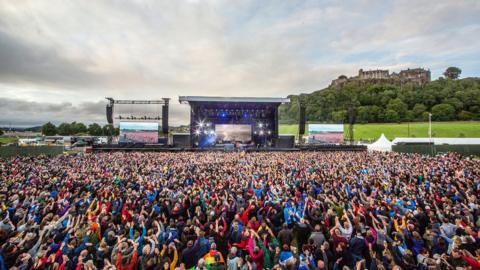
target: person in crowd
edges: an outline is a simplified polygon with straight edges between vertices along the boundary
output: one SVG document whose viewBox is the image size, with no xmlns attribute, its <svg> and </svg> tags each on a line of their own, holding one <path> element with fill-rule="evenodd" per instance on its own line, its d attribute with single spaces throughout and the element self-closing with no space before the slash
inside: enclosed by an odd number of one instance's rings
<svg viewBox="0 0 480 270">
<path fill-rule="evenodd" d="M 215 152 L 145 153 L 130 152 L 126 153 L 101 153 L 9 158 L 0 160 L 0 269 L 51 269 L 55 270 L 80 269 L 251 270 L 273 269 L 318 270 L 354 269 L 480 269 L 480 161 L 452 154 L 433 156 L 393 153 L 333 152 L 300 152 L 226 153 Z"/>
</svg>

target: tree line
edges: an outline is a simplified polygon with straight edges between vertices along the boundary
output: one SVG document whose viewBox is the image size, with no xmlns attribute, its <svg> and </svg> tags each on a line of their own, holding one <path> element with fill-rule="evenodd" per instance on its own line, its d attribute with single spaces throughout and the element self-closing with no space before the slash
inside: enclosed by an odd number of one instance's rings
<svg viewBox="0 0 480 270">
<path fill-rule="evenodd" d="M 309 94 L 293 95 L 289 96 L 291 103 L 280 105 L 279 112 L 279 120 L 284 123 L 297 123 L 298 117 L 299 101 L 303 101 L 306 105 L 306 121 L 320 122 L 347 123 L 350 114 L 349 109 L 354 108 L 357 123 L 407 122 L 418 121 L 426 121 L 431 112 L 433 121 L 474 120 L 480 120 L 480 78 L 473 78 L 457 79 L 462 71 L 458 68 L 450 67 L 445 71 L 444 76 L 423 86 L 416 86 L 411 83 L 405 83 L 401 85 L 363 81 L 352 81 L 339 88 L 331 86 Z"/>
<path fill-rule="evenodd" d="M 104 136 L 118 136 L 119 132 L 119 128 L 115 128 L 111 125 L 104 125 L 103 127 L 96 123 L 91 124 L 87 126 L 85 124 L 77 122 L 67 123 L 62 123 L 57 126 L 50 122 L 43 124 L 41 130 L 43 135 L 49 136 L 60 135 L 64 136 L 79 135 Z"/>
</svg>

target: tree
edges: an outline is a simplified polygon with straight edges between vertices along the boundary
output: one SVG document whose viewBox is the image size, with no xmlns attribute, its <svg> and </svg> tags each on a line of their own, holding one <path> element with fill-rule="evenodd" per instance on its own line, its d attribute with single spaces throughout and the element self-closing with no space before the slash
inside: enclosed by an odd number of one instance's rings
<svg viewBox="0 0 480 270">
<path fill-rule="evenodd" d="M 426 110 L 426 106 L 422 104 L 418 103 L 416 103 L 412 110 L 414 118 L 416 119 L 420 119 L 422 118 L 423 114 Z"/>
<path fill-rule="evenodd" d="M 432 107 L 432 118 L 433 120 L 442 121 L 446 121 L 453 120 L 455 117 L 455 109 L 452 105 L 441 103 L 443 104 L 438 104 Z"/>
<path fill-rule="evenodd" d="M 357 115 L 358 119 L 358 122 L 363 123 L 370 123 L 377 122 L 379 117 L 379 114 L 381 110 L 378 106 L 372 105 L 374 106 L 362 106 L 358 107 L 358 111 Z"/>
<path fill-rule="evenodd" d="M 101 136 L 103 132 L 102 127 L 96 123 L 94 123 L 89 125 L 88 130 L 89 135 L 94 136 Z"/>
<path fill-rule="evenodd" d="M 460 120 L 464 120 L 464 121 L 468 120 L 472 120 L 474 118 L 474 114 L 470 112 L 466 111 L 460 111 L 462 112 L 458 113 L 458 119 Z"/>
<path fill-rule="evenodd" d="M 400 120 L 404 118 L 408 109 L 408 106 L 399 98 L 394 98 L 396 99 L 392 99 L 388 104 L 386 109 L 389 110 L 394 111 L 397 113 Z"/>
<path fill-rule="evenodd" d="M 400 118 L 397 112 L 393 110 L 389 109 L 385 111 L 385 120 L 388 122 L 399 122 Z"/>
<path fill-rule="evenodd" d="M 332 112 L 332 120 L 335 122 L 341 122 L 345 120 L 347 113 L 345 110 L 338 110 L 340 111 L 336 111 Z"/>
<path fill-rule="evenodd" d="M 362 123 L 367 123 L 372 121 L 369 108 L 369 106 L 360 106 L 357 111 L 358 111 L 357 116 L 357 122 Z"/>
<path fill-rule="evenodd" d="M 87 131 L 87 127 L 82 123 L 72 122 L 70 125 L 71 129 L 71 133 L 72 135 L 82 133 L 86 133 Z"/>
<path fill-rule="evenodd" d="M 461 69 L 457 67 L 448 67 L 443 74 L 446 78 L 451 79 L 453 80 L 458 78 L 459 77 L 461 73 Z"/>
<path fill-rule="evenodd" d="M 50 122 L 47 123 L 43 125 L 41 131 L 42 129 L 42 134 L 46 136 L 52 136 L 57 134 L 57 130 L 55 125 Z"/>
<path fill-rule="evenodd" d="M 409 121 L 410 122 L 415 120 L 415 116 L 412 110 L 408 110 L 406 113 L 405 118 L 404 116 L 405 121 Z"/>
<path fill-rule="evenodd" d="M 1 128 L 0 131 L 0 136 L 4 135 L 4 132 Z"/>
<path fill-rule="evenodd" d="M 425 112 L 427 111 L 423 112 L 421 119 L 423 121 L 428 121 L 429 119 L 429 112 Z"/>
<path fill-rule="evenodd" d="M 108 125 L 104 125 L 102 129 L 102 132 L 104 136 L 114 136 L 116 135 L 116 131 L 114 127 L 112 126 L 114 125 L 112 125 L 106 124 Z"/>
<path fill-rule="evenodd" d="M 72 135 L 71 127 L 69 123 L 62 123 L 58 126 L 57 131 L 57 133 L 60 135 L 66 136 L 67 135 Z"/>
<path fill-rule="evenodd" d="M 375 100 L 378 100 L 376 101 L 381 103 L 379 104 L 387 104 L 393 99 L 397 96 L 396 95 L 395 91 L 390 90 L 386 90 L 374 96 Z"/>
<path fill-rule="evenodd" d="M 461 111 L 463 108 L 463 104 L 459 99 L 454 97 L 455 98 L 448 98 L 443 100 L 443 103 L 449 104 L 453 106 L 454 107 L 456 111 Z"/>
<path fill-rule="evenodd" d="M 436 90 L 431 87 L 426 86 L 419 94 L 419 98 L 417 102 L 417 103 L 421 103 L 420 102 L 428 107 L 432 106 L 436 104 L 437 104 L 436 91 Z"/>
</svg>

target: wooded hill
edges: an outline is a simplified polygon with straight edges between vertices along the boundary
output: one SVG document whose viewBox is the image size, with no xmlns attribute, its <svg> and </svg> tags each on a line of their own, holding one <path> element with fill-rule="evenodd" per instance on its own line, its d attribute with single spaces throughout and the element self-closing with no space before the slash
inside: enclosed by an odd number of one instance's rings
<svg viewBox="0 0 480 270">
<path fill-rule="evenodd" d="M 361 81 L 350 82 L 340 87 L 330 87 L 307 94 L 289 96 L 291 102 L 280 106 L 279 111 L 279 118 L 281 123 L 296 123 L 298 119 L 298 98 L 305 100 L 307 121 L 313 122 L 338 123 L 347 122 L 349 103 L 356 107 L 357 123 L 405 122 L 410 121 L 428 121 L 428 113 L 432 112 L 432 120 L 436 121 L 469 120 L 480 120 L 480 78 L 449 79 L 439 78 L 419 88 L 410 83 L 406 83 L 401 86 L 375 82 Z"/>
</svg>

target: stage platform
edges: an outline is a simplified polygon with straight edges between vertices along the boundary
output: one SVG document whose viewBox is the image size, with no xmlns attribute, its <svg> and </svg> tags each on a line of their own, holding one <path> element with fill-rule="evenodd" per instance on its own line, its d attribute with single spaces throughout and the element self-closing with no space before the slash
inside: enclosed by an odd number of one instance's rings
<svg viewBox="0 0 480 270">
<path fill-rule="evenodd" d="M 156 145 L 126 144 L 107 144 L 103 145 L 94 145 L 91 149 L 95 152 L 103 152 L 126 151 L 139 151 L 162 152 L 206 152 L 210 151 L 225 152 L 243 151 L 250 152 L 277 152 L 308 151 L 367 151 L 367 147 L 362 145 L 303 145 L 292 148 L 264 147 L 258 148 L 254 147 L 250 147 L 242 149 L 236 149 L 221 147 L 195 148 L 184 148 L 165 145 Z"/>
</svg>

